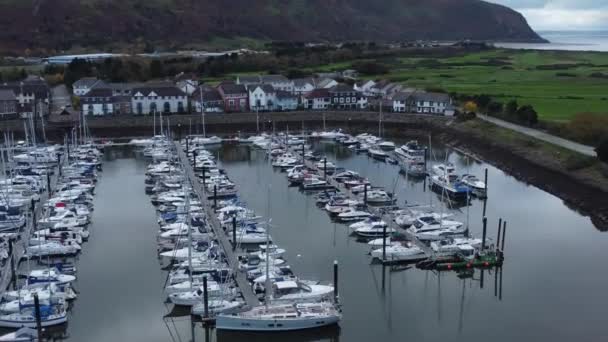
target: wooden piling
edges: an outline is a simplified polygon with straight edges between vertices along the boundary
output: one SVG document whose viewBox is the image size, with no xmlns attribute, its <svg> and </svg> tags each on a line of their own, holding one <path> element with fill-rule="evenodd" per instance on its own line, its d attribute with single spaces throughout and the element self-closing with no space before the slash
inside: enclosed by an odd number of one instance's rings
<svg viewBox="0 0 608 342">
<path fill-rule="evenodd" d="M 214 199 L 213 197 L 214 206 L 214 210 L 217 210 L 217 184 L 214 184 L 214 189 L 213 193 Z"/>
<path fill-rule="evenodd" d="M 333 275 L 334 297 L 334 301 L 337 303 L 339 301 L 338 282 L 338 261 L 336 260 L 334 260 L 333 271 Z"/>
<path fill-rule="evenodd" d="M 326 181 L 327 177 L 327 158 L 324 158 L 323 168 L 324 178 Z"/>
<path fill-rule="evenodd" d="M 233 250 L 237 249 L 236 248 L 237 243 L 236 234 L 236 226 L 237 228 L 236 219 L 236 214 L 232 219 L 232 228 L 233 246 Z"/>
<path fill-rule="evenodd" d="M 486 243 L 487 223 L 487 219 L 485 216 L 483 219 L 483 224 L 482 241 L 481 249 L 482 253 L 485 249 Z"/>
<path fill-rule="evenodd" d="M 37 332 L 38 341 L 42 341 L 42 333 L 41 316 L 39 299 L 37 291 L 36 293 L 35 291 L 34 296 L 35 315 Z"/>
<path fill-rule="evenodd" d="M 204 276 L 203 279 L 203 293 L 204 313 L 204 317 L 202 318 L 207 318 L 209 317 L 208 298 L 207 280 L 207 276 Z"/>
<path fill-rule="evenodd" d="M 499 218 L 498 229 L 496 244 L 496 250 L 498 250 L 500 245 L 501 237 L 502 219 L 503 218 Z"/>
<path fill-rule="evenodd" d="M 487 198 L 488 186 L 488 168 L 485 168 L 484 179 L 485 184 L 486 196 Z"/>
<path fill-rule="evenodd" d="M 383 236 L 382 255 L 382 261 L 385 262 L 386 260 L 386 248 L 387 230 L 387 224 L 383 225 Z"/>
<path fill-rule="evenodd" d="M 504 254 L 505 242 L 505 238 L 506 232 L 507 220 L 503 221 L 502 239 L 501 242 L 501 256 L 503 252 Z"/>
</svg>

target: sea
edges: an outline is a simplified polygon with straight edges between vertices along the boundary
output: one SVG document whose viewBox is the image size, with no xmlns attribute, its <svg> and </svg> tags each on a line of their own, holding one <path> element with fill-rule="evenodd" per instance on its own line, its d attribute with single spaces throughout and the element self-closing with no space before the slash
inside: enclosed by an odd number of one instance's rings
<svg viewBox="0 0 608 342">
<path fill-rule="evenodd" d="M 598 30 L 596 31 L 537 31 L 539 35 L 549 41 L 549 43 L 511 43 L 501 42 L 495 43 L 495 46 L 500 47 L 518 49 L 553 50 L 582 51 L 608 51 L 608 30 Z"/>
</svg>

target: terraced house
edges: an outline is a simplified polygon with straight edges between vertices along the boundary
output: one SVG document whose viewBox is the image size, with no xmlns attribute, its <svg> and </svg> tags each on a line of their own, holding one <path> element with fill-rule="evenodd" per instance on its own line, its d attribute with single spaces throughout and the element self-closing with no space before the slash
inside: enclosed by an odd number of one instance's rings
<svg viewBox="0 0 608 342">
<path fill-rule="evenodd" d="M 184 92 L 175 86 L 170 84 L 155 84 L 134 88 L 132 92 L 131 102 L 133 115 L 147 115 L 157 113 L 171 114 L 186 113 L 188 109 L 188 97 Z"/>
</svg>

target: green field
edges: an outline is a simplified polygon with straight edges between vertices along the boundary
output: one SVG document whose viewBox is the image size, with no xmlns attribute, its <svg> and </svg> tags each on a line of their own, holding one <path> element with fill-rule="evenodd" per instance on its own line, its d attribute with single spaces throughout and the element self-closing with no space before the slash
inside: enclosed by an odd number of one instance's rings
<svg viewBox="0 0 608 342">
<path fill-rule="evenodd" d="M 588 52 L 498 50 L 474 53 L 459 57 L 439 58 L 412 58 L 404 57 L 387 59 L 380 61 L 390 66 L 390 73 L 383 75 L 373 75 L 364 77 L 371 79 L 385 78 L 414 87 L 429 88 L 441 88 L 451 92 L 466 94 L 487 94 L 499 101 L 506 102 L 511 99 L 516 99 L 520 105 L 525 104 L 532 104 L 542 119 L 552 121 L 566 121 L 579 112 L 608 113 L 608 53 Z M 320 71 L 344 69 L 346 63 L 338 63 L 334 65 L 325 65 L 313 70 Z M 507 65 L 480 65 L 489 61 L 501 61 Z M 536 69 L 539 66 L 549 66 L 559 64 L 551 70 Z M 591 77 L 591 73 L 602 73 L 605 77 Z"/>
</svg>

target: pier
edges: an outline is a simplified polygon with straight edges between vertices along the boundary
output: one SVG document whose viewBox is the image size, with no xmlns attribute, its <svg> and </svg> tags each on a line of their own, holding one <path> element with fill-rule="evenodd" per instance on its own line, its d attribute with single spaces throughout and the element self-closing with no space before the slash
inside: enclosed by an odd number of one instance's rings
<svg viewBox="0 0 608 342">
<path fill-rule="evenodd" d="M 55 167 L 53 175 L 49 177 L 46 191 L 40 195 L 40 199 L 37 203 L 31 202 L 34 204 L 30 208 L 29 215 L 26 215 L 26 225 L 18 233 L 18 238 L 12 243 L 12 252 L 4 265 L 0 270 L 0 299 L 13 280 L 16 283 L 18 276 L 17 271 L 20 261 L 25 255 L 26 249 L 29 243 L 30 237 L 33 231 L 36 230 L 37 220 L 41 218 L 42 211 L 45 203 L 50 197 L 51 192 L 56 186 L 59 176 L 57 167 Z M 62 158 L 58 165 L 63 165 L 67 158 Z"/>
<path fill-rule="evenodd" d="M 206 215 L 207 221 L 214 233 L 215 237 L 221 246 L 230 266 L 235 270 L 234 275 L 235 280 L 248 307 L 253 307 L 260 304 L 258 299 L 254 293 L 252 288 L 245 276 L 243 272 L 238 269 L 238 259 L 237 250 L 234 250 L 216 215 L 211 201 L 207 198 L 206 191 L 201 184 L 187 156 L 179 142 L 173 142 L 177 151 L 177 155 L 184 170 L 186 176 L 194 191 L 197 195 L 203 205 Z"/>
</svg>

